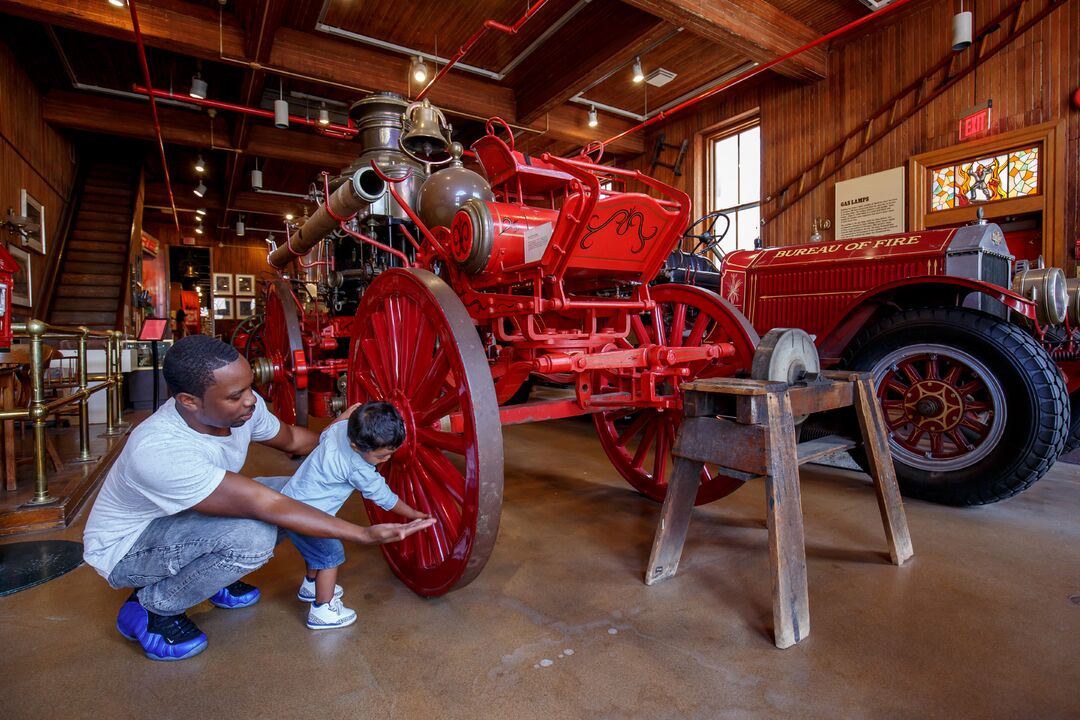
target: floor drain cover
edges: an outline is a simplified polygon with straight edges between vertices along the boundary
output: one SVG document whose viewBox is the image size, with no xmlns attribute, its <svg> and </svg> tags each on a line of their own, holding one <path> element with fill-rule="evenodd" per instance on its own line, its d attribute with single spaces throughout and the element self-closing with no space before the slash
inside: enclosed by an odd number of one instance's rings
<svg viewBox="0 0 1080 720">
<path fill-rule="evenodd" d="M 82 563 L 83 544 L 69 541 L 41 541 L 14 543 L 0 545 L 0 597 L 15 593 L 46 582 L 62 575 L 76 568 Z"/>
</svg>

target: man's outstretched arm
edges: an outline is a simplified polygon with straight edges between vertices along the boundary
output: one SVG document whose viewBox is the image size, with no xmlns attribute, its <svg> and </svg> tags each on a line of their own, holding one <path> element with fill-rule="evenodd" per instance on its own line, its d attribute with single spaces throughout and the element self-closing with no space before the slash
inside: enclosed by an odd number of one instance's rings
<svg viewBox="0 0 1080 720">
<path fill-rule="evenodd" d="M 223 480 L 209 496 L 192 508 L 207 515 L 257 519 L 307 535 L 318 537 L 330 537 L 361 544 L 379 544 L 398 541 L 433 524 L 433 519 L 417 520 L 407 523 L 393 523 L 363 527 L 343 520 L 281 494 L 243 475 L 227 472 Z"/>
</svg>

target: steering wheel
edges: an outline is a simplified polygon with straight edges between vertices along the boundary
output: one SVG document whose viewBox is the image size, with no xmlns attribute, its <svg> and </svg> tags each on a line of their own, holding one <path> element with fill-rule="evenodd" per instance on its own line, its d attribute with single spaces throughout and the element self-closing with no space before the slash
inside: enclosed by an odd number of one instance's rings
<svg viewBox="0 0 1080 720">
<path fill-rule="evenodd" d="M 698 241 L 691 252 L 696 255 L 700 250 L 707 251 L 711 250 L 722 241 L 730 229 L 731 221 L 727 214 L 722 211 L 714 211 L 703 216 L 691 224 L 683 234 L 683 238 L 692 238 Z M 717 223 L 723 217 L 724 225 L 722 230 L 718 235 L 714 231 Z M 695 234 L 695 228 L 703 228 Z"/>
</svg>

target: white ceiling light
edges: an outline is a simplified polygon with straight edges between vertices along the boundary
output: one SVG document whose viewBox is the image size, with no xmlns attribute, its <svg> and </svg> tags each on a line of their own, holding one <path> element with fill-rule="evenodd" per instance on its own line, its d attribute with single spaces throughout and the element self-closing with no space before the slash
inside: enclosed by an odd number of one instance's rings
<svg viewBox="0 0 1080 720">
<path fill-rule="evenodd" d="M 195 164 L 195 168 L 196 172 L 200 173 L 204 173 L 206 169 L 205 163 L 200 153 Z"/>
<path fill-rule="evenodd" d="M 641 64 L 640 57 L 636 57 L 633 66 L 633 74 L 632 79 L 634 83 L 641 83 L 645 78 Z"/>
<path fill-rule="evenodd" d="M 125 7 L 126 3 L 125 0 L 109 0 L 109 4 L 110 4 L 116 7 Z"/>
<path fill-rule="evenodd" d="M 598 123 L 598 119 L 597 112 L 594 106 L 590 106 L 588 113 L 588 127 L 597 127 Z"/>
<path fill-rule="evenodd" d="M 245 227 L 242 215 L 237 218 L 235 229 L 237 237 L 243 237 L 245 234 Z"/>
<path fill-rule="evenodd" d="M 279 78 L 279 99 L 274 101 L 274 123 L 276 128 L 284 129 L 289 127 L 289 109 L 288 102 L 284 99 L 283 90 L 283 83 Z"/>
<path fill-rule="evenodd" d="M 197 208 L 195 212 L 200 217 L 204 217 L 207 213 L 207 212 L 205 208 Z"/>
<path fill-rule="evenodd" d="M 318 123 L 324 126 L 330 124 L 329 112 L 327 108 L 323 107 L 319 111 L 319 116 Z"/>
<path fill-rule="evenodd" d="M 198 185 L 193 190 L 194 194 L 200 198 L 204 196 L 207 190 L 207 187 L 201 180 Z"/>
<path fill-rule="evenodd" d="M 263 187 L 263 175 L 258 166 L 258 160 L 256 157 L 255 163 L 255 167 L 251 172 L 251 185 L 254 190 L 261 190 Z"/>
<path fill-rule="evenodd" d="M 207 82 L 201 78 L 201 73 L 197 72 L 192 78 L 191 85 L 189 92 L 190 96 L 197 99 L 203 99 L 207 98 L 208 88 Z"/>
<path fill-rule="evenodd" d="M 196 234 L 202 235 L 203 233 L 203 228 L 201 224 L 195 227 L 195 230 Z"/>
<path fill-rule="evenodd" d="M 421 56 L 416 56 L 411 65 L 410 71 L 414 80 L 418 83 L 424 83 L 427 79 L 427 68 Z"/>
<path fill-rule="evenodd" d="M 967 48 L 972 44 L 973 22 L 973 12 L 963 10 L 963 2 L 961 2 L 961 11 L 954 16 L 952 22 L 952 50 L 958 52 Z"/>
</svg>

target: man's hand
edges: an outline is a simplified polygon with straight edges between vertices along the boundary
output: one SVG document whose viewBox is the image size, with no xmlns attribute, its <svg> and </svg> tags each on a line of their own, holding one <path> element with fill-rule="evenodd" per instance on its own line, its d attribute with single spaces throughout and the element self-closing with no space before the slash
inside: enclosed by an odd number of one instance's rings
<svg viewBox="0 0 1080 720">
<path fill-rule="evenodd" d="M 408 523 L 390 523 L 373 525 L 367 528 L 371 536 L 369 544 L 384 544 L 401 541 L 406 537 L 433 525 L 436 521 L 432 518 L 414 520 Z"/>
<path fill-rule="evenodd" d="M 330 424 L 330 425 L 334 424 L 338 422 L 347 421 L 350 416 L 363 404 L 361 403 L 355 403 L 350 406 L 343 412 L 334 420 Z"/>
</svg>

